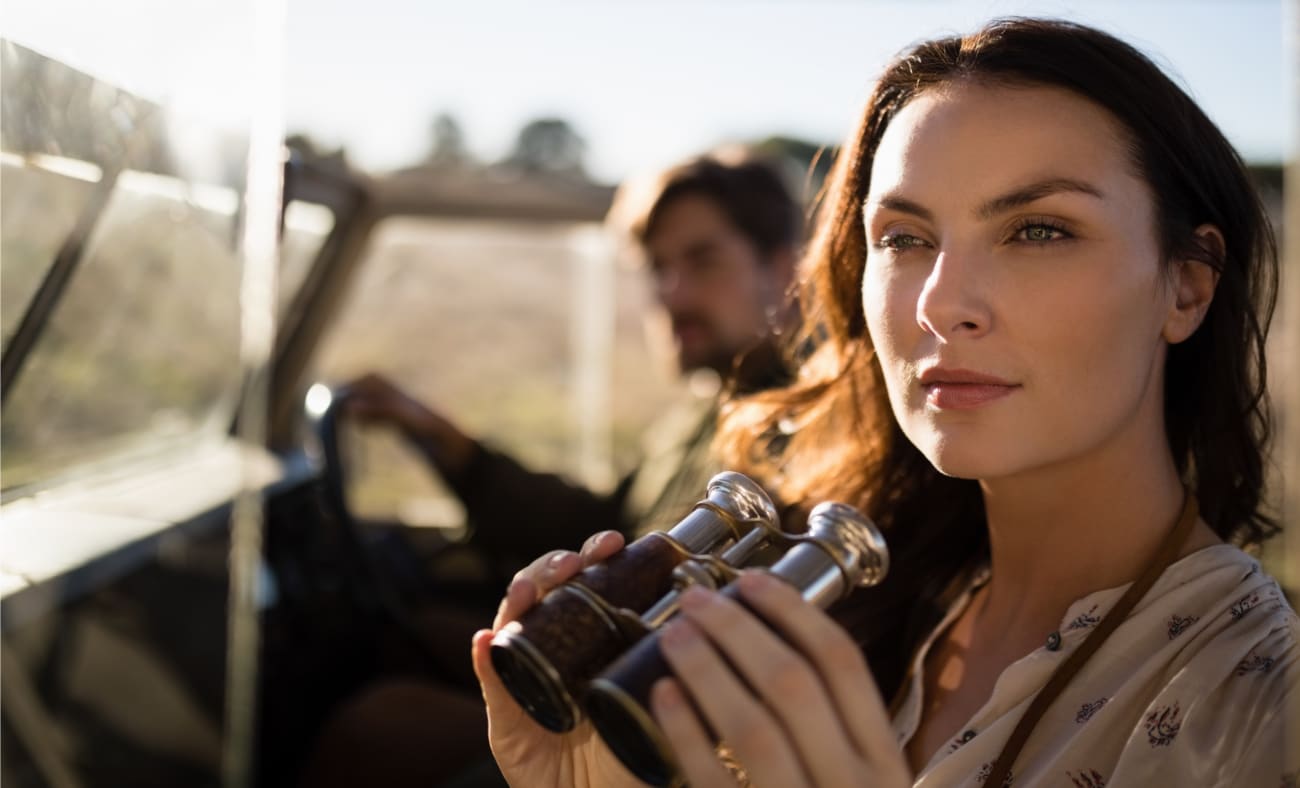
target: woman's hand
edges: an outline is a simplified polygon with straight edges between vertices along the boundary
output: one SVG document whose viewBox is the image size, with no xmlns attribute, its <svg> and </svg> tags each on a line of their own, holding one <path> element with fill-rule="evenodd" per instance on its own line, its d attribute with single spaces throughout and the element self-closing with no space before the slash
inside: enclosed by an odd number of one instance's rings
<svg viewBox="0 0 1300 788">
<path fill-rule="evenodd" d="M 503 599 L 491 631 L 483 630 L 475 634 L 472 643 L 473 664 L 481 685 L 488 712 L 490 746 L 503 774 L 513 786 L 591 786 L 598 788 L 641 785 L 606 747 L 589 722 L 584 720 L 573 730 L 563 734 L 552 733 L 532 720 L 507 691 L 494 670 L 489 653 L 493 633 L 531 608 L 550 590 L 566 581 L 590 565 L 605 559 L 623 548 L 624 538 L 615 531 L 606 531 L 589 538 L 580 552 L 554 551 L 541 557 L 516 575 Z"/>
<path fill-rule="evenodd" d="M 876 786 L 892 788 L 912 785 L 910 771 L 859 648 L 823 611 L 804 601 L 793 587 L 763 572 L 744 572 L 737 582 L 744 602 L 763 617 L 777 633 L 740 604 L 720 594 L 695 587 L 682 596 L 682 615 L 662 634 L 662 652 L 677 676 L 655 684 L 651 704 L 691 787 L 734 786 L 736 781 L 719 760 L 707 731 L 714 730 L 755 785 L 804 786 Z"/>
</svg>

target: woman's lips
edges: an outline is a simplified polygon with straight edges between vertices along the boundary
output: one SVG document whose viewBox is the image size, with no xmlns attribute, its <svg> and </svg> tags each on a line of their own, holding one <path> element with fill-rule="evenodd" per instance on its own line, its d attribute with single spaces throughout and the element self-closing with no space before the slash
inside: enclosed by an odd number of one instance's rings
<svg viewBox="0 0 1300 788">
<path fill-rule="evenodd" d="M 941 381 L 922 385 L 926 392 L 926 401 L 930 406 L 944 410 L 956 410 L 977 408 L 1006 396 L 1013 392 L 1018 386 L 984 383 L 973 383 Z"/>
</svg>

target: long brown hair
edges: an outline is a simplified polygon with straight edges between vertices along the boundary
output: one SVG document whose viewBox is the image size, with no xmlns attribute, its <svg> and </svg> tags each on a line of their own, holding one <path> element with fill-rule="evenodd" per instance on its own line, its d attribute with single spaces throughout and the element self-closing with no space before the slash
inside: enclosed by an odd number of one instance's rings
<svg viewBox="0 0 1300 788">
<path fill-rule="evenodd" d="M 1262 501 L 1269 419 L 1265 382 L 1265 334 L 1274 307 L 1277 273 L 1276 247 L 1266 215 L 1237 153 L 1190 97 L 1135 48 L 1099 30 L 1063 21 L 1012 18 L 995 21 L 972 35 L 925 41 L 899 56 L 880 77 L 855 130 L 839 154 L 826 191 L 820 225 L 801 268 L 799 286 L 806 319 L 797 347 L 810 348 L 793 386 L 733 401 L 725 409 L 718 447 L 730 463 L 762 477 L 785 504 L 802 509 L 827 498 L 858 504 L 887 532 L 894 564 L 887 582 L 846 604 L 844 620 L 863 642 L 882 689 L 892 692 L 910 653 L 941 592 L 964 569 L 987 554 L 987 534 L 978 482 L 942 476 L 907 439 L 891 413 L 880 369 L 867 333 L 860 294 L 867 245 L 861 215 L 877 146 L 893 117 L 918 94 L 957 81 L 1067 88 L 1107 109 L 1127 131 L 1133 166 L 1151 187 L 1164 259 L 1193 257 L 1213 266 L 1221 278 L 1203 324 L 1189 340 L 1171 347 L 1166 360 L 1165 416 L 1168 438 L 1178 467 L 1196 493 L 1204 519 L 1221 537 L 1244 543 L 1261 541 L 1277 529 Z M 1226 241 L 1222 255 L 1196 245 L 1192 229 L 1207 223 L 1220 228 Z"/>
</svg>

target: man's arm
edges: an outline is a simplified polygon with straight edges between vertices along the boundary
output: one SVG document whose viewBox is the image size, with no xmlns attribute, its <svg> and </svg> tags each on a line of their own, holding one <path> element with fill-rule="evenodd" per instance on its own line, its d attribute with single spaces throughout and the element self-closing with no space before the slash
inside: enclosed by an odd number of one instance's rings
<svg viewBox="0 0 1300 788">
<path fill-rule="evenodd" d="M 628 534 L 635 524 L 626 522 L 624 507 L 633 476 L 625 477 L 609 494 L 597 494 L 586 488 L 572 484 L 557 475 L 528 470 L 511 457 L 477 443 L 460 475 L 446 480 L 466 507 L 473 541 L 495 556 L 529 559 L 551 549 L 577 550 L 588 536 L 602 530 L 618 530 Z"/>
<path fill-rule="evenodd" d="M 630 531 L 634 524 L 626 522 L 623 512 L 631 477 L 605 495 L 569 483 L 556 474 L 530 471 L 511 458 L 474 440 L 441 414 L 420 403 L 381 375 L 364 376 L 347 386 L 347 413 L 361 422 L 386 424 L 397 429 L 427 460 L 465 504 L 472 533 L 471 540 L 496 558 L 530 560 L 545 551 L 560 548 L 576 550 L 590 534 L 603 530 Z"/>
</svg>

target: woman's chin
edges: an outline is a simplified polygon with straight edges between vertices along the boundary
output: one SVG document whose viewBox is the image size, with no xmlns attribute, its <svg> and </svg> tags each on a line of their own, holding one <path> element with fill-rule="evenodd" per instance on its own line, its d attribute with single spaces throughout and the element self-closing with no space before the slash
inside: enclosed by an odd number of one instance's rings
<svg viewBox="0 0 1300 788">
<path fill-rule="evenodd" d="M 1007 474 L 1009 470 L 997 455 L 986 448 L 969 448 L 950 445 L 932 447 L 923 447 L 922 452 L 937 471 L 946 476 L 955 478 L 972 480 L 993 478 Z"/>
<path fill-rule="evenodd" d="M 932 463 L 936 469 L 942 474 L 949 477 L 960 479 L 977 480 L 986 476 L 968 466 L 954 465 L 944 465 L 937 463 Z"/>
</svg>

